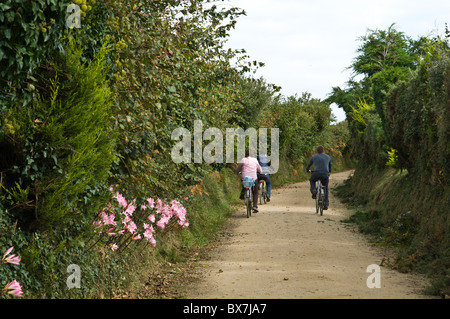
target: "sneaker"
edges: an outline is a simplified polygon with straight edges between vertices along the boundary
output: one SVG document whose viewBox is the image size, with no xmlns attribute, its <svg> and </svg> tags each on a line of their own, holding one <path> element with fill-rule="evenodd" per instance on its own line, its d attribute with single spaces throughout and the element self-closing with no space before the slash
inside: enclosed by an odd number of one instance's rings
<svg viewBox="0 0 450 319">
<path fill-rule="evenodd" d="M 313 191 L 312 194 L 312 199 L 316 199 L 316 197 L 317 191 Z"/>
<path fill-rule="evenodd" d="M 270 202 L 270 197 L 268 195 L 266 198 L 267 203 L 268 202 Z"/>
<path fill-rule="evenodd" d="M 256 213 L 258 212 L 258 208 L 257 207 L 253 207 L 253 212 Z"/>
<path fill-rule="evenodd" d="M 328 206 L 324 206 L 324 208 L 322 209 L 327 210 L 328 208 Z"/>
<path fill-rule="evenodd" d="M 240 195 L 240 199 L 243 200 L 245 199 L 245 196 L 242 192 Z"/>
</svg>

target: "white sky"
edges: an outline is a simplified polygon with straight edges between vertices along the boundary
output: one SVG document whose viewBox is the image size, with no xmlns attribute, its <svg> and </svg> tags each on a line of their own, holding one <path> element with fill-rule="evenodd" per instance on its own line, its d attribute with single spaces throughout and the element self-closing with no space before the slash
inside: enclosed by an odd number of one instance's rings
<svg viewBox="0 0 450 319">
<path fill-rule="evenodd" d="M 264 77 L 268 83 L 272 83 L 282 87 L 281 93 L 286 96 L 310 92 L 314 98 L 325 99 L 334 86 L 345 87 L 345 83 L 349 78 L 350 72 L 345 70 L 352 62 L 356 55 L 356 50 L 360 44 L 357 38 L 366 34 L 368 29 L 386 30 L 392 23 L 396 23 L 396 29 L 415 39 L 422 35 L 435 34 L 444 34 L 446 21 L 450 25 L 450 0 L 308 0 L 226 0 L 216 4 L 232 5 L 244 9 L 248 15 L 237 18 L 236 30 L 232 30 L 227 46 L 236 49 L 245 49 L 251 60 L 263 61 L 266 65 L 256 73 L 256 77 Z M 341 109 L 332 104 L 333 112 L 339 121 L 344 120 L 346 116 Z"/>
</svg>

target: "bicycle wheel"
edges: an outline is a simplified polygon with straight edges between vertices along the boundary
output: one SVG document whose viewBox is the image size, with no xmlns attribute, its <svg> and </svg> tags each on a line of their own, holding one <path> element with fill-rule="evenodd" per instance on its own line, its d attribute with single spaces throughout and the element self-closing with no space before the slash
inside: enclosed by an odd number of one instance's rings
<svg viewBox="0 0 450 319">
<path fill-rule="evenodd" d="M 320 192 L 318 191 L 320 187 L 321 186 L 320 181 L 318 181 L 316 191 L 317 189 L 316 196 L 316 200 L 315 198 L 316 204 L 316 215 L 319 211 L 319 206 Z"/>
<path fill-rule="evenodd" d="M 247 218 L 249 218 L 251 216 L 252 206 L 252 193 L 248 188 L 247 190 L 246 201 L 247 214 Z"/>
<path fill-rule="evenodd" d="M 325 199 L 322 187 L 319 191 L 320 197 L 319 203 L 320 211 L 320 216 L 324 215 L 323 214 L 324 203 Z"/>
<path fill-rule="evenodd" d="M 263 195 L 262 193 L 264 205 L 265 204 L 267 203 L 267 197 L 266 186 L 264 182 L 263 191 Z"/>
<path fill-rule="evenodd" d="M 265 182 L 264 180 L 261 184 L 260 182 L 260 192 L 259 194 L 260 204 L 266 204 L 266 191 Z"/>
<path fill-rule="evenodd" d="M 263 188 L 264 182 L 259 182 L 258 185 L 259 185 L 259 189 L 258 192 L 260 204 L 264 203 L 263 202 L 263 190 L 264 192 Z"/>
<path fill-rule="evenodd" d="M 320 204 L 319 203 L 320 211 L 320 216 L 324 215 L 323 214 L 323 210 L 324 204 L 323 203 L 323 199 L 322 197 Z"/>
</svg>

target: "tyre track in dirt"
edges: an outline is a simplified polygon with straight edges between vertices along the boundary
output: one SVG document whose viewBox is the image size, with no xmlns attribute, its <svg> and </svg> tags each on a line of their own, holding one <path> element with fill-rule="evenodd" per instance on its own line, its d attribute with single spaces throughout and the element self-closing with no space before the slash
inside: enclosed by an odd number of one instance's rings
<svg viewBox="0 0 450 319">
<path fill-rule="evenodd" d="M 330 206 L 321 217 L 315 214 L 315 207 L 309 191 L 309 181 L 273 189 L 270 203 L 258 206 L 260 212 L 246 219 L 244 206 L 230 218 L 229 235 L 224 237 L 219 245 L 209 254 L 210 258 L 201 261 L 199 280 L 187 291 L 186 298 L 191 299 L 365 299 L 402 299 L 429 298 L 421 293 L 427 282 L 423 277 L 411 274 L 403 274 L 384 266 L 380 267 L 380 288 L 368 288 L 367 280 L 371 273 L 367 272 L 367 267 L 373 264 L 380 265 L 388 253 L 387 249 L 369 245 L 367 238 L 360 234 L 355 227 L 340 222 L 352 213 L 330 193 Z M 335 187 L 349 177 L 352 171 L 332 174 L 329 187 Z"/>
</svg>

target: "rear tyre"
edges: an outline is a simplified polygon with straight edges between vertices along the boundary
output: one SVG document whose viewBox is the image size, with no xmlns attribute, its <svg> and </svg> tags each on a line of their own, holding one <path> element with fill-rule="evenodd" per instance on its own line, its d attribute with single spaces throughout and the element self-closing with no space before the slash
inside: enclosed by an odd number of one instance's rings
<svg viewBox="0 0 450 319">
<path fill-rule="evenodd" d="M 248 189 L 247 192 L 246 199 L 247 203 L 246 201 L 247 211 L 247 217 L 248 219 L 251 215 L 252 207 L 252 199 L 250 193 L 250 192 Z"/>
<path fill-rule="evenodd" d="M 266 204 L 267 200 L 265 181 L 262 186 L 262 197 L 261 199 L 264 204 Z"/>
<path fill-rule="evenodd" d="M 319 211 L 319 198 L 318 197 L 320 196 L 316 196 L 315 202 L 316 204 L 316 215 Z"/>
</svg>

